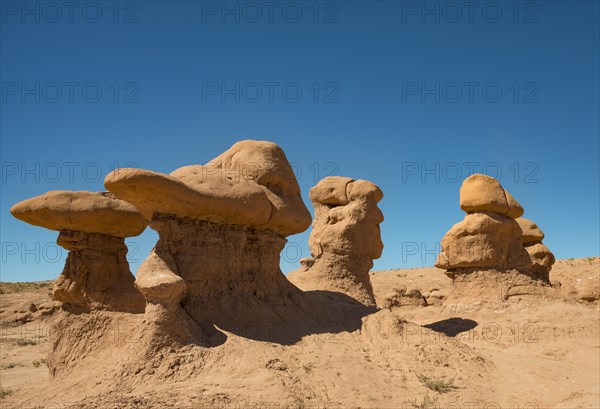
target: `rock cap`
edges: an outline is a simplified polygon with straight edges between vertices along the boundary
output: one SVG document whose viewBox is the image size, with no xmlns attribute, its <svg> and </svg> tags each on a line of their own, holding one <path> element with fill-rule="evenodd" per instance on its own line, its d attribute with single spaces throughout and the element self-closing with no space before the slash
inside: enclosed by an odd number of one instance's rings
<svg viewBox="0 0 600 409">
<path fill-rule="evenodd" d="M 468 213 L 486 211 L 497 213 L 515 219 L 523 215 L 524 211 L 522 206 L 501 185 L 495 178 L 482 174 L 473 174 L 463 181 L 460 191 L 460 205 L 461 209 Z"/>
<path fill-rule="evenodd" d="M 265 141 L 244 140 L 236 143 L 229 149 L 205 165 L 193 165 L 181 167 L 169 175 L 147 170 L 133 169 L 119 169 L 112 172 L 105 178 L 105 187 L 118 197 L 135 205 L 150 220 L 156 213 L 171 214 L 180 217 L 188 217 L 222 224 L 245 225 L 274 231 L 284 236 L 304 231 L 310 225 L 311 217 L 301 197 L 300 190 L 293 171 L 282 149 L 274 143 Z"/>
<path fill-rule="evenodd" d="M 115 198 L 112 194 L 105 192 L 73 191 L 55 190 L 23 201 L 16 204 L 9 210 L 14 217 L 30 224 L 58 231 L 79 231 L 89 233 L 97 233 L 120 237 L 129 237 L 136 236 L 142 233 L 148 224 L 148 220 L 131 204 Z"/>
</svg>

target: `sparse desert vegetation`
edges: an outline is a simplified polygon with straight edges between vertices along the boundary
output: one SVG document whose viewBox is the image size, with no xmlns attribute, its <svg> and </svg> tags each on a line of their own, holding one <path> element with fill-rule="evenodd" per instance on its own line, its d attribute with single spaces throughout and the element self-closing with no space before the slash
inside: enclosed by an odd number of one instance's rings
<svg viewBox="0 0 600 409">
<path fill-rule="evenodd" d="M 447 379 L 443 377 L 441 378 L 434 378 L 427 376 L 423 374 L 416 376 L 426 387 L 433 391 L 440 393 L 443 393 L 459 388 L 454 384 L 455 378 L 451 378 Z"/>
</svg>

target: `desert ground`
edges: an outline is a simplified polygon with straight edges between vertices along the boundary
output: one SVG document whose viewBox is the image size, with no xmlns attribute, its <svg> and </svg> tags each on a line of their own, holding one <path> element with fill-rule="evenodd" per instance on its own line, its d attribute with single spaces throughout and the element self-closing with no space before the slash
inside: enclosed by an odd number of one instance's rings
<svg viewBox="0 0 600 409">
<path fill-rule="evenodd" d="M 452 281 L 439 269 L 431 267 L 370 272 L 370 276 L 379 308 L 364 316 L 356 330 L 309 333 L 290 343 L 263 341 L 239 331 L 226 331 L 227 341 L 198 356 L 192 353 L 187 357 L 151 357 L 138 370 L 145 374 L 139 382 L 119 386 L 118 380 L 102 378 L 102 354 L 96 354 L 96 361 L 87 361 L 89 372 L 74 372 L 59 379 L 51 379 L 45 360 L 52 343 L 51 324 L 59 310 L 49 300 L 52 282 L 28 283 L 2 283 L 0 289 L 0 316 L 2 323 L 0 346 L 1 408 L 335 408 L 600 408 L 600 308 L 599 301 L 600 257 L 558 260 L 549 275 L 557 296 L 524 296 L 492 307 L 470 303 L 442 305 L 452 290 Z M 115 354 L 127 354 L 126 348 L 106 351 L 114 362 Z M 136 349 L 135 339 L 120 340 Z"/>
</svg>

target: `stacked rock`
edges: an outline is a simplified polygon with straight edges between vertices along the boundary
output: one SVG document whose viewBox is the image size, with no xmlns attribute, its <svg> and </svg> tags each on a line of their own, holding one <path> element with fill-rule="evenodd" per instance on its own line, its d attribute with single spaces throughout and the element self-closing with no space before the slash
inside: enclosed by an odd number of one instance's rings
<svg viewBox="0 0 600 409">
<path fill-rule="evenodd" d="M 447 274 L 452 278 L 457 274 L 470 272 L 483 269 L 503 271 L 513 269 L 524 271 L 529 271 L 529 257 L 523 247 L 521 229 L 515 219 L 521 216 L 524 212 L 522 207 L 501 185 L 497 180 L 489 176 L 475 173 L 464 181 L 460 190 L 460 206 L 467 214 L 463 221 L 456 224 L 446 233 L 441 243 L 441 251 L 435 264 L 436 267 L 447 270 Z"/>
<path fill-rule="evenodd" d="M 521 217 L 516 220 L 522 231 L 522 241 L 525 248 L 531 259 L 531 266 L 532 272 L 535 278 L 548 282 L 549 282 L 549 273 L 552 267 L 555 262 L 555 258 L 553 254 L 542 242 L 545 236 L 541 229 L 532 221 Z"/>
<path fill-rule="evenodd" d="M 167 322 L 175 316 L 189 315 L 197 322 L 210 322 L 226 325 L 232 321 L 256 318 L 251 306 L 270 304 L 285 304 L 295 289 L 280 271 L 279 255 L 286 242 L 286 236 L 304 231 L 310 225 L 311 217 L 302 200 L 299 186 L 289 162 L 280 147 L 270 142 L 248 140 L 239 142 L 207 164 L 182 167 L 169 174 L 137 169 L 120 169 L 107 175 L 104 186 L 119 198 L 135 205 L 150 221 L 150 226 L 158 232 L 159 240 L 149 256 L 138 270 L 135 284 L 147 300 L 146 314 L 153 314 L 152 320 Z"/>
<path fill-rule="evenodd" d="M 12 216 L 31 224 L 59 231 L 57 243 L 69 251 L 64 269 L 54 284 L 53 299 L 64 303 L 67 308 L 92 309 L 104 309 L 130 312 L 143 311 L 144 301 L 141 295 L 134 287 L 134 279 L 126 259 L 127 249 L 124 238 L 140 235 L 149 222 L 131 204 L 117 199 L 110 193 L 100 193 L 84 191 L 50 191 L 45 194 L 20 202 L 11 208 Z"/>
<path fill-rule="evenodd" d="M 379 224 L 385 219 L 377 204 L 383 197 L 382 191 L 374 184 L 365 180 L 355 180 L 347 177 L 333 176 L 324 178 L 310 190 L 310 195 L 315 211 L 315 216 L 309 241 L 309 245 L 313 258 L 302 260 L 303 267 L 289 274 L 288 278 L 301 289 L 340 292 L 368 306 L 375 306 L 375 301 L 368 271 L 373 267 L 373 260 L 381 256 L 383 248 Z"/>
</svg>

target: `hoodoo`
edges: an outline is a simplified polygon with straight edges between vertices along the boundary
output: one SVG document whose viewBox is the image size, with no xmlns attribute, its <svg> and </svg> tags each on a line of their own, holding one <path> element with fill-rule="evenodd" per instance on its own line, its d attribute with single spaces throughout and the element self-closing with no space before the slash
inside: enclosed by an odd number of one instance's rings
<svg viewBox="0 0 600 409">
<path fill-rule="evenodd" d="M 553 254 L 542 242 L 545 236 L 541 229 L 535 223 L 530 220 L 521 217 L 516 219 L 523 233 L 523 244 L 530 257 L 532 265 L 532 272 L 534 277 L 544 281 L 549 282 L 549 274 L 553 264 L 555 263 L 555 258 Z"/>
<path fill-rule="evenodd" d="M 541 265 L 533 265 L 532 257 L 523 245 L 525 241 L 529 242 L 531 233 L 522 231 L 523 224 L 517 220 L 524 212 L 523 208 L 501 185 L 495 178 L 481 174 L 474 174 L 465 180 L 460 190 L 460 206 L 467 214 L 463 221 L 456 224 L 446 233 L 441 243 L 441 251 L 436 262 L 436 267 L 445 269 L 448 276 L 454 279 L 454 292 L 445 303 L 459 302 L 471 297 L 484 301 L 489 300 L 502 300 L 512 296 L 543 292 L 549 283 L 548 276 L 540 266 L 549 267 L 549 260 L 540 260 Z"/>
<path fill-rule="evenodd" d="M 54 284 L 53 299 L 64 303 L 67 308 L 88 309 L 103 309 L 133 312 L 143 310 L 144 301 L 141 295 L 134 287 L 134 279 L 126 259 L 127 249 L 124 238 L 140 235 L 146 227 L 148 222 L 131 204 L 117 199 L 110 193 L 100 193 L 84 191 L 50 191 L 42 195 L 20 202 L 11 208 L 12 215 L 17 218 L 33 225 L 59 231 L 57 243 L 69 251 L 64 269 Z"/>
<path fill-rule="evenodd" d="M 323 179 L 311 189 L 310 195 L 315 211 L 315 216 L 309 241 L 309 245 L 313 258 L 302 260 L 303 266 L 298 270 L 289 274 L 289 279 L 304 290 L 323 290 L 343 293 L 365 305 L 374 306 L 375 301 L 368 271 L 373 267 L 373 259 L 381 257 L 383 246 L 380 235 L 380 223 L 385 219 L 377 204 L 383 197 L 382 191 L 374 184 L 365 180 L 356 180 L 346 177 L 332 176 Z"/>
</svg>

